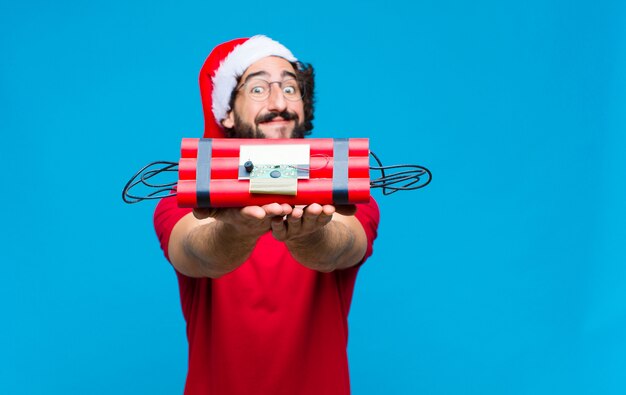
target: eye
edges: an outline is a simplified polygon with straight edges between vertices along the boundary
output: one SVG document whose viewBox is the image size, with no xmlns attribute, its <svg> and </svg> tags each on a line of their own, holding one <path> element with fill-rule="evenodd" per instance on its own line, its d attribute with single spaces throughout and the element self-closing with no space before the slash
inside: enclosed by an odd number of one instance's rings
<svg viewBox="0 0 626 395">
<path fill-rule="evenodd" d="M 282 86 L 283 92 L 286 95 L 291 95 L 289 96 L 297 95 L 299 90 L 298 89 L 297 83 L 295 81 L 291 80 L 292 81 L 287 81 L 283 82 Z"/>
<path fill-rule="evenodd" d="M 255 85 L 251 85 L 249 89 L 249 92 L 254 95 L 261 95 L 265 93 L 266 89 L 263 85 L 257 84 Z"/>
</svg>

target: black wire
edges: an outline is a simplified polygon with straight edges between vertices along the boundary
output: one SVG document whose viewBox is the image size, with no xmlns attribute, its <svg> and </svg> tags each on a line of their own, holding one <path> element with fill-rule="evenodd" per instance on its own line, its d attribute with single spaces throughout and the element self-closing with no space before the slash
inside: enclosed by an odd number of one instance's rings
<svg viewBox="0 0 626 395">
<path fill-rule="evenodd" d="M 145 200 L 149 200 L 160 199 L 169 196 L 175 196 L 177 193 L 170 193 L 176 189 L 174 188 L 178 182 L 160 183 L 154 183 L 148 182 L 148 180 L 162 173 L 173 172 L 177 172 L 178 162 L 157 161 L 149 164 L 140 169 L 126 184 L 122 192 L 123 201 L 129 204 L 133 204 Z M 138 196 L 130 193 L 131 190 L 140 184 L 141 184 L 150 189 L 157 189 L 143 196 Z M 164 165 L 163 167 L 155 169 L 150 169 L 152 166 Z"/>
<path fill-rule="evenodd" d="M 122 197 L 125 202 L 131 204 L 146 200 L 154 200 L 176 195 L 175 191 L 176 181 L 165 183 L 154 183 L 151 179 L 163 173 L 174 172 L 178 172 L 178 162 L 157 161 L 149 164 L 140 169 L 126 184 L 122 192 Z M 422 166 L 406 164 L 383 166 L 381 161 L 371 150 L 370 153 L 379 166 L 369 166 L 370 170 L 377 170 L 381 172 L 381 177 L 370 180 L 370 188 L 382 188 L 383 195 L 389 195 L 398 191 L 419 189 L 424 187 L 430 183 L 432 179 L 432 174 L 428 168 Z M 131 190 L 141 184 L 152 191 L 146 195 L 139 195 L 131 194 Z M 400 169 L 400 171 L 389 173 L 391 169 Z M 155 169 L 151 168 L 162 164 L 162 167 Z"/>
<path fill-rule="evenodd" d="M 175 172 L 178 170 L 176 169 L 172 169 L 178 165 L 174 162 L 156 161 L 158 162 L 153 162 L 145 166 L 138 172 L 133 176 L 125 188 L 127 190 L 132 188 L 141 183 L 148 187 L 153 188 L 158 188 L 170 186 L 177 184 L 175 182 L 164 184 L 149 184 L 146 180 L 166 171 Z M 163 168 L 155 170 L 146 171 L 146 169 L 152 166 L 158 165 L 159 164 L 166 164 L 167 166 Z M 140 176 L 141 175 L 140 179 L 129 185 L 134 179 Z M 145 171 L 144 175 L 141 173 Z"/>
<path fill-rule="evenodd" d="M 432 174 L 428 168 L 422 166 L 406 164 L 383 166 L 379 158 L 370 150 L 370 153 L 379 166 L 370 166 L 370 170 L 378 170 L 382 173 L 380 178 L 370 180 L 370 188 L 382 188 L 383 195 L 389 195 L 398 191 L 405 190 L 414 190 L 422 188 L 429 184 L 432 179 Z M 384 172 L 393 169 L 407 169 L 401 171 L 389 174 Z M 426 175 L 425 181 L 421 178 Z M 402 185 L 397 186 L 398 183 Z"/>
<path fill-rule="evenodd" d="M 146 181 L 149 179 L 163 172 L 177 172 L 179 169 L 171 169 L 177 166 L 177 164 L 173 164 L 166 167 L 162 169 L 148 171 L 142 175 L 141 179 L 141 183 L 149 187 L 156 188 L 171 186 L 172 183 L 160 184 L 152 184 Z"/>
</svg>

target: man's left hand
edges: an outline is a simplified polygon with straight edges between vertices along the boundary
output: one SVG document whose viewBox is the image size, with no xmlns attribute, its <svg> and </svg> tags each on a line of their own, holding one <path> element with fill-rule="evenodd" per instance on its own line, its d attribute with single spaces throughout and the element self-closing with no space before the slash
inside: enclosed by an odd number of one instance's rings
<svg viewBox="0 0 626 395">
<path fill-rule="evenodd" d="M 357 206 L 349 205 L 345 206 L 323 205 L 315 203 L 305 207 L 299 206 L 294 207 L 290 215 L 286 216 L 286 219 L 274 218 L 271 223 L 272 232 L 274 237 L 280 241 L 286 241 L 301 238 L 313 233 L 321 229 L 331 221 L 335 213 L 346 215 L 354 215 Z"/>
</svg>

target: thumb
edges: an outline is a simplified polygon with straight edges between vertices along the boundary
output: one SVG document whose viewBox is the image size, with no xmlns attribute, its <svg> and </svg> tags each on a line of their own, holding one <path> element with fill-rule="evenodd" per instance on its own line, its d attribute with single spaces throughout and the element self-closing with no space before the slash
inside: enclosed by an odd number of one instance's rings
<svg viewBox="0 0 626 395">
<path fill-rule="evenodd" d="M 193 214 L 195 218 L 199 220 L 204 219 L 211 217 L 215 217 L 218 213 L 218 209 L 216 208 L 194 208 L 193 210 Z"/>
</svg>

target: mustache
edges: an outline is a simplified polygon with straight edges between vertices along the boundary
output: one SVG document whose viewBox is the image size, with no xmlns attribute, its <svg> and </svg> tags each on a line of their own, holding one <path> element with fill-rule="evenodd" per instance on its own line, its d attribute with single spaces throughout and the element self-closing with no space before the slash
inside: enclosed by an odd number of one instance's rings
<svg viewBox="0 0 626 395">
<path fill-rule="evenodd" d="M 269 122 L 278 117 L 288 121 L 293 120 L 298 120 L 297 114 L 286 110 L 281 112 L 270 112 L 256 117 L 255 122 L 257 124 L 267 122 Z"/>
</svg>

